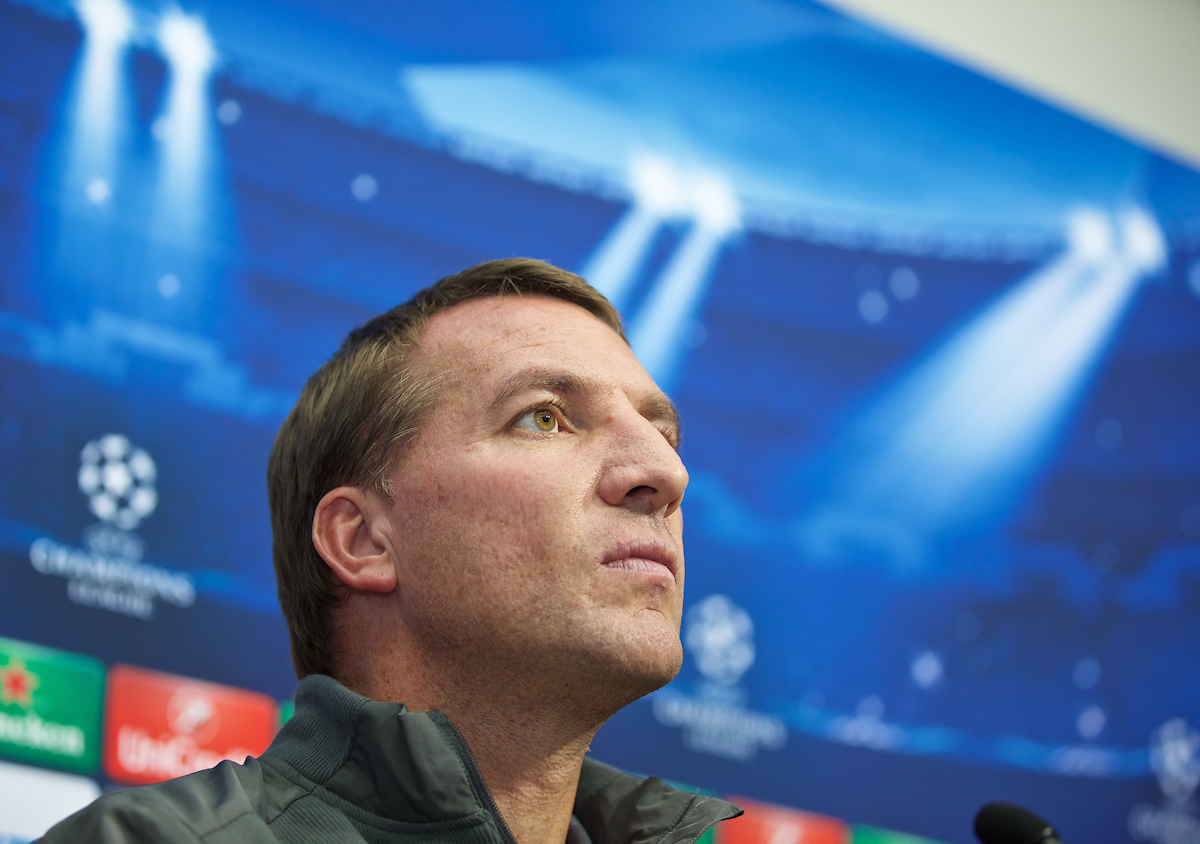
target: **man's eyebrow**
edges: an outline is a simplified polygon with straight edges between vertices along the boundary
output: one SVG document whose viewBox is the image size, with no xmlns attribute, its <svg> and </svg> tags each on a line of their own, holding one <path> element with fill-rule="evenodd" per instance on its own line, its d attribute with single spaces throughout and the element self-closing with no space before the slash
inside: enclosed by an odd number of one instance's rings
<svg viewBox="0 0 1200 844">
<path fill-rule="evenodd" d="M 554 368 L 537 367 L 514 373 L 499 385 L 490 402 L 490 407 L 498 407 L 523 392 L 540 390 L 566 396 L 583 394 L 587 391 L 588 382 L 574 373 Z M 668 429 L 668 438 L 677 448 L 681 429 L 680 416 L 675 406 L 666 395 L 658 392 L 651 392 L 634 401 L 640 414 L 654 422 L 665 423 Z"/>
<path fill-rule="evenodd" d="M 539 367 L 517 372 L 502 382 L 497 389 L 490 403 L 493 408 L 501 405 L 520 393 L 538 390 L 565 395 L 579 394 L 586 390 L 586 381 L 575 374 L 562 370 Z"/>
</svg>

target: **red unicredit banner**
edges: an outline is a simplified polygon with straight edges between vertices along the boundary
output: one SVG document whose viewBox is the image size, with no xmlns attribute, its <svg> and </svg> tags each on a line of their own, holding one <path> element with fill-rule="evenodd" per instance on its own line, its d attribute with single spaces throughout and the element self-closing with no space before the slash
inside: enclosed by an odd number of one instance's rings
<svg viewBox="0 0 1200 844">
<path fill-rule="evenodd" d="M 840 820 L 734 796 L 728 799 L 746 810 L 743 816 L 717 825 L 718 844 L 849 844 L 851 837 L 849 828 Z"/>
<path fill-rule="evenodd" d="M 105 772 L 115 781 L 136 785 L 156 782 L 211 767 L 227 758 L 241 763 L 248 756 L 262 754 L 276 733 L 278 715 L 275 701 L 263 694 L 118 664 L 110 670 L 107 685 L 103 759 Z"/>
</svg>

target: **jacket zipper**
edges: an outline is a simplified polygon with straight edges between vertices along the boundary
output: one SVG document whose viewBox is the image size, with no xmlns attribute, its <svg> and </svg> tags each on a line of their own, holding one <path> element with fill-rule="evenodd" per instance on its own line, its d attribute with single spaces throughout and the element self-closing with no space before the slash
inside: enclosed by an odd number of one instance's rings
<svg viewBox="0 0 1200 844">
<path fill-rule="evenodd" d="M 460 731 L 446 715 L 439 710 L 432 710 L 430 716 L 450 741 L 459 758 L 463 763 L 472 786 L 484 807 L 494 818 L 501 832 L 505 844 L 518 844 L 515 837 L 506 823 L 486 784 L 476 761 Z"/>
</svg>

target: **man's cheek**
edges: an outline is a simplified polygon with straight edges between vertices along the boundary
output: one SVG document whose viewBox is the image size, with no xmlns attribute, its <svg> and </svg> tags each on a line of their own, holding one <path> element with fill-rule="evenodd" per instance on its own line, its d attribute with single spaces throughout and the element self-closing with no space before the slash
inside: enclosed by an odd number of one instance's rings
<svg viewBox="0 0 1200 844">
<path fill-rule="evenodd" d="M 681 505 L 666 521 L 668 530 L 675 538 L 682 548 L 682 544 L 684 524 L 683 509 Z"/>
</svg>

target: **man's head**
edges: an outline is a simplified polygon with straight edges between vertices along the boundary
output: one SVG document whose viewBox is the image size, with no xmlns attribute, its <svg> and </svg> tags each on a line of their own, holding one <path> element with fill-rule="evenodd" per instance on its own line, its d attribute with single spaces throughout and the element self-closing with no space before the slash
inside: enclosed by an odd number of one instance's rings
<svg viewBox="0 0 1200 844">
<path fill-rule="evenodd" d="M 348 597 L 386 597 L 385 617 L 396 621 L 426 657 L 489 664 L 518 648 L 531 671 L 542 661 L 577 660 L 583 668 L 642 676 L 641 684 L 666 682 L 679 666 L 678 628 L 683 577 L 679 506 L 687 476 L 673 448 L 679 433 L 674 409 L 632 356 L 612 305 L 580 279 L 538 261 L 493 261 L 448 278 L 350 334 L 341 350 L 313 376 L 280 433 L 268 470 L 280 601 L 289 625 L 297 674 L 341 673 L 335 642 L 348 649 L 354 631 L 339 630 L 337 620 Z"/>
</svg>

